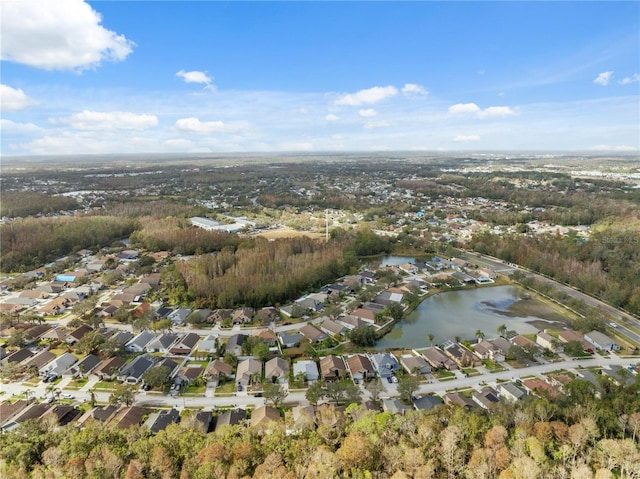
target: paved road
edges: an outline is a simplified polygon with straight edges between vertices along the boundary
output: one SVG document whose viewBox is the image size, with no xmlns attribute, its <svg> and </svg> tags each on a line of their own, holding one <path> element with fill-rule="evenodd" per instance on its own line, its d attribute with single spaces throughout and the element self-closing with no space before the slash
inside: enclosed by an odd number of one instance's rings
<svg viewBox="0 0 640 479">
<path fill-rule="evenodd" d="M 640 329 L 640 321 L 631 315 L 603 302 L 598 299 L 581 292 L 571 287 L 553 280 L 530 270 L 516 266 L 507 265 L 502 260 L 485 255 L 460 251 L 459 256 L 480 265 L 487 266 L 500 273 L 509 274 L 517 270 L 525 272 L 528 276 L 533 277 L 538 281 L 549 284 L 570 296 L 583 301 L 590 306 L 599 309 L 615 318 L 617 324 L 616 333 L 639 346 L 640 346 L 640 335 L 627 327 L 627 323 L 637 329 Z"/>
<path fill-rule="evenodd" d="M 537 376 L 562 369 L 567 370 L 574 370 L 580 366 L 592 366 L 603 367 L 613 365 L 628 366 L 639 362 L 638 358 L 623 358 L 613 355 L 609 359 L 598 356 L 589 359 L 570 360 L 518 369 L 512 369 L 498 373 L 488 373 L 466 378 L 458 378 L 447 381 L 437 381 L 421 384 L 418 394 L 435 394 L 442 395 L 449 390 L 460 388 L 470 388 L 481 389 L 481 383 L 495 386 L 498 380 L 510 380 L 524 377 Z M 179 408 L 190 407 L 210 408 L 236 406 L 240 407 L 264 405 L 264 398 L 257 398 L 240 392 L 233 396 L 217 397 L 171 396 L 140 391 L 136 395 L 135 404 L 140 406 L 155 407 L 175 407 Z M 29 387 L 19 383 L 3 384 L 0 388 L 1 393 L 0 399 L 8 398 L 13 395 L 24 397 L 24 391 L 28 389 L 34 393 L 36 398 L 41 399 L 50 396 L 46 391 L 46 384 L 40 383 L 34 387 Z M 80 390 L 65 389 L 70 380 L 64 378 L 57 386 L 64 393 L 71 394 L 77 402 L 82 402 L 90 399 L 90 390 L 95 384 L 96 380 L 92 379 Z M 285 403 L 290 404 L 307 404 L 304 392 L 292 392 L 287 397 Z M 386 390 L 380 397 L 392 397 L 397 396 L 396 386 L 384 383 Z M 96 400 L 101 403 L 108 403 L 110 392 L 96 392 Z M 368 392 L 363 389 L 363 394 L 365 398 L 369 397 Z"/>
</svg>

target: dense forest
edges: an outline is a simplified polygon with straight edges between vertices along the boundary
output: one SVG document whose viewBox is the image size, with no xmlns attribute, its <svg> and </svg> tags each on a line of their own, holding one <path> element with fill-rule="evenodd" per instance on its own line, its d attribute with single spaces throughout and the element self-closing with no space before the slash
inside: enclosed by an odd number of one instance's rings
<svg viewBox="0 0 640 479">
<path fill-rule="evenodd" d="M 429 411 L 409 411 L 402 415 L 366 411 L 355 402 L 344 410 L 328 405 L 318 408 L 315 424 L 309 422 L 288 435 L 285 423 L 271 423 L 267 431 L 239 426 L 227 427 L 213 433 L 205 434 L 194 429 L 192 417 L 187 410 L 180 424 L 172 425 L 154 436 L 139 427 L 123 430 L 97 422 L 86 425 L 81 429 L 70 425 L 60 428 L 49 422 L 27 422 L 2 437 L 0 450 L 5 476 L 12 478 L 118 479 L 298 478 L 455 479 L 636 479 L 640 477 L 640 380 L 623 388 L 604 379 L 600 398 L 590 383 L 576 379 L 567 385 L 566 392 L 552 402 L 532 397 L 513 405 L 501 402 L 490 412 L 479 409 L 469 410 L 454 406 L 441 406 Z"/>
<path fill-rule="evenodd" d="M 24 217 L 34 215 L 55 213 L 66 210 L 76 210 L 79 206 L 78 201 L 73 198 L 57 195 L 50 195 L 36 192 L 26 191 L 4 191 L 2 194 L 2 201 L 0 204 L 0 216 L 13 217 Z"/>
<path fill-rule="evenodd" d="M 587 240 L 576 236 L 542 235 L 535 236 L 519 235 L 496 235 L 485 233 L 475 235 L 469 245 L 474 251 L 495 256 L 549 276 L 560 282 L 569 284 L 589 294 L 599 297 L 613 305 L 627 309 L 631 313 L 640 315 L 640 285 L 637 280 L 640 276 L 640 228 L 637 217 L 629 217 L 613 222 L 603 222 L 594 231 Z"/>
</svg>

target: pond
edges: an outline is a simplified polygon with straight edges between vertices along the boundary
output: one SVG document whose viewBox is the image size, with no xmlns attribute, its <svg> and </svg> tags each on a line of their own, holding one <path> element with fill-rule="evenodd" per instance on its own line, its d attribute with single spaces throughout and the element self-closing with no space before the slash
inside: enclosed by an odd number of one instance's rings
<svg viewBox="0 0 640 479">
<path fill-rule="evenodd" d="M 514 286 L 497 286 L 446 292 L 434 295 L 426 299 L 410 314 L 393 328 L 387 335 L 377 342 L 376 349 L 380 350 L 400 348 L 423 348 L 431 345 L 427 337 L 428 333 L 434 335 L 433 345 L 440 344 L 459 336 L 461 340 L 474 340 L 476 330 L 482 330 L 487 338 L 498 337 L 497 328 L 503 324 L 509 329 L 522 333 L 538 332 L 538 329 L 527 322 L 541 318 L 529 317 L 510 317 L 506 315 L 509 306 L 527 295 L 526 291 Z"/>
</svg>

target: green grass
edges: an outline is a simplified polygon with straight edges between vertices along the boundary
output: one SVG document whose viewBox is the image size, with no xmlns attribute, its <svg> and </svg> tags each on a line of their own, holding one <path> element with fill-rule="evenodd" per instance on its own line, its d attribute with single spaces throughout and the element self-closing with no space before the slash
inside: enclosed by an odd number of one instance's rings
<svg viewBox="0 0 640 479">
<path fill-rule="evenodd" d="M 115 390 L 117 383 L 112 381 L 103 381 L 96 383 L 93 387 L 93 389 L 98 390 Z"/>
<path fill-rule="evenodd" d="M 236 386 L 234 381 L 230 381 L 218 386 L 216 389 L 216 394 L 223 393 L 231 393 L 235 392 Z"/>
<path fill-rule="evenodd" d="M 447 370 L 438 370 L 432 373 L 437 379 L 443 380 L 441 379 L 451 378 L 451 379 L 455 377 L 455 373 L 451 372 Z"/>
<path fill-rule="evenodd" d="M 186 396 L 193 395 L 201 396 L 201 395 L 205 393 L 206 389 L 206 385 L 201 386 L 189 385 L 188 387 L 184 388 L 182 394 Z"/>
<path fill-rule="evenodd" d="M 483 364 L 486 369 L 490 372 L 492 372 L 492 373 L 505 371 L 504 367 L 502 366 L 498 363 L 494 361 L 488 360 L 483 360 Z"/>
<path fill-rule="evenodd" d="M 466 368 L 461 371 L 469 377 L 480 375 L 480 373 L 478 370 L 471 368 Z"/>
</svg>

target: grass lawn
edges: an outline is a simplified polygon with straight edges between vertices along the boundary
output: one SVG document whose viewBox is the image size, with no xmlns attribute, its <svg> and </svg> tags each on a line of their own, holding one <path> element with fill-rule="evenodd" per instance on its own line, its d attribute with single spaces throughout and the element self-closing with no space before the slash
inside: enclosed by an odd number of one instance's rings
<svg viewBox="0 0 640 479">
<path fill-rule="evenodd" d="M 479 371 L 475 369 L 471 368 L 466 368 L 461 371 L 469 377 L 480 375 Z"/>
<path fill-rule="evenodd" d="M 235 392 L 236 388 L 235 382 L 234 381 L 230 381 L 218 386 L 215 390 L 216 394 L 221 393 L 231 393 Z"/>
<path fill-rule="evenodd" d="M 191 385 L 185 388 L 184 387 L 182 394 L 186 396 L 200 396 L 204 394 L 206 390 L 206 385 L 200 386 Z"/>
<path fill-rule="evenodd" d="M 30 387 L 33 387 L 39 385 L 40 381 L 41 381 L 40 378 L 36 377 L 32 377 L 32 378 L 22 382 L 22 385 Z"/>
<path fill-rule="evenodd" d="M 493 373 L 497 372 L 501 372 L 505 370 L 503 366 L 502 366 L 498 363 L 494 361 L 488 360 L 483 360 L 483 364 L 488 371 Z"/>
<path fill-rule="evenodd" d="M 96 383 L 93 388 L 93 389 L 100 390 L 115 390 L 116 386 L 119 383 L 106 381 L 102 381 L 97 383 Z"/>
<path fill-rule="evenodd" d="M 78 390 L 80 389 L 87 384 L 88 380 L 89 379 L 83 378 L 77 380 L 73 380 L 70 382 L 68 384 L 65 388 L 65 389 L 69 389 Z"/>
<path fill-rule="evenodd" d="M 432 373 L 436 378 L 441 380 L 443 379 L 447 379 L 447 378 L 451 379 L 455 377 L 455 373 L 445 370 L 437 370 Z"/>
</svg>

